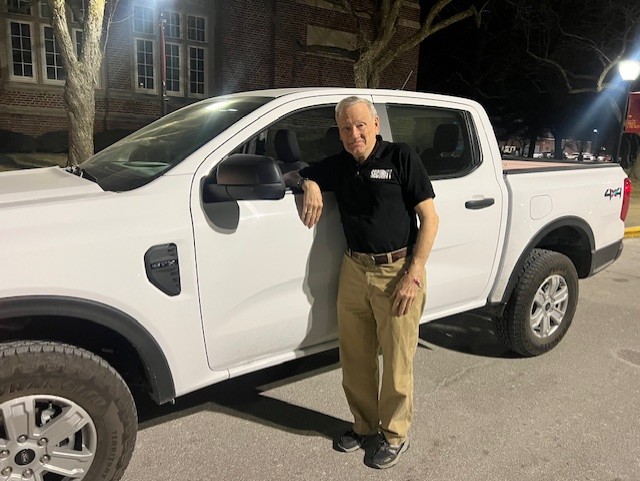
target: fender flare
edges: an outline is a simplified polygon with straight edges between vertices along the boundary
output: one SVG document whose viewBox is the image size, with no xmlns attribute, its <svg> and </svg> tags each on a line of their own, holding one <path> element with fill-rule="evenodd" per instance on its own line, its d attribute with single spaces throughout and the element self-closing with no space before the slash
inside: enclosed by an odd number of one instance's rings
<svg viewBox="0 0 640 481">
<path fill-rule="evenodd" d="M 587 240 L 590 253 L 593 256 L 595 248 L 595 240 L 593 232 L 590 226 L 584 219 L 573 216 L 568 216 L 559 218 L 541 228 L 532 238 L 521 253 L 511 273 L 500 304 L 506 305 L 516 284 L 518 276 L 530 252 L 551 232 L 563 227 L 572 227 L 584 233 Z"/>
<path fill-rule="evenodd" d="M 118 309 L 96 301 L 66 296 L 58 296 L 38 295 L 36 296 L 22 296 L 0 299 L 0 320 L 18 317 L 37 316 L 53 316 L 69 317 L 85 320 L 105 327 L 116 332 L 128 340 L 134 347 L 141 359 L 146 371 L 150 386 L 152 399 L 159 404 L 171 401 L 175 398 L 175 386 L 169 365 L 163 351 L 148 330 L 134 318 Z"/>
</svg>

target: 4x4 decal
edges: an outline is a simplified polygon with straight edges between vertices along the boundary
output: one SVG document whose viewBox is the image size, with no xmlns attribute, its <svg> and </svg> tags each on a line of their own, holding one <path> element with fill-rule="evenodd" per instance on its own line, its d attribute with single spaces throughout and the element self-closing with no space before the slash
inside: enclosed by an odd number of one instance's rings
<svg viewBox="0 0 640 481">
<path fill-rule="evenodd" d="M 607 189 L 604 194 L 604 196 L 609 198 L 610 200 L 614 198 L 615 197 L 621 197 L 622 193 L 622 189 L 623 188 L 619 187 L 615 189 Z"/>
</svg>

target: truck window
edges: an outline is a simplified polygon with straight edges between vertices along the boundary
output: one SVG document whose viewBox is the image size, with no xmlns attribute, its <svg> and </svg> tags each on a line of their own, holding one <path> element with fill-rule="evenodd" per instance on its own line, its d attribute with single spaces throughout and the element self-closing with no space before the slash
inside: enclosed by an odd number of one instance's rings
<svg viewBox="0 0 640 481">
<path fill-rule="evenodd" d="M 316 163 L 328 156 L 340 151 L 342 147 L 339 138 L 334 116 L 335 104 L 330 104 L 296 111 L 280 119 L 263 131 L 235 149 L 233 153 L 239 152 L 270 156 L 279 162 L 284 171 L 296 170 L 302 166 Z M 297 143 L 298 149 L 294 148 Z"/>
<path fill-rule="evenodd" d="M 279 130 L 287 130 L 293 133 L 299 146 L 301 161 L 310 164 L 318 162 L 332 153 L 327 147 L 325 139 L 330 128 L 336 126 L 335 119 L 335 105 L 331 104 L 297 111 L 287 116 L 270 126 L 266 141 L 266 154 L 280 160 L 275 143 L 276 136 Z"/>
<path fill-rule="evenodd" d="M 422 106 L 387 104 L 386 108 L 394 142 L 400 142 L 407 143 L 417 151 L 430 177 L 454 177 L 464 175 L 474 167 L 474 156 L 465 114 L 456 110 Z"/>
<path fill-rule="evenodd" d="M 168 171 L 205 144 L 247 115 L 270 101 L 272 97 L 240 96 L 212 98 L 195 103 L 166 115 L 99 152 L 79 166 L 93 177 L 103 190 L 118 192 L 132 190 L 148 183 Z"/>
</svg>

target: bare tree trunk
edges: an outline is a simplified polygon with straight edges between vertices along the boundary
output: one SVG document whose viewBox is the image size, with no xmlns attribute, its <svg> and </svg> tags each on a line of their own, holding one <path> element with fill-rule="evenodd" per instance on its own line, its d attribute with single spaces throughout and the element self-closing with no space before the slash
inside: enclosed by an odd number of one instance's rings
<svg viewBox="0 0 640 481">
<path fill-rule="evenodd" d="M 78 52 L 69 27 L 67 6 L 77 8 L 79 4 L 62 0 L 47 0 L 52 11 L 52 23 L 67 75 L 63 96 L 69 122 L 69 151 L 67 166 L 73 167 L 90 157 L 94 152 L 93 134 L 95 118 L 95 83 L 102 60 L 100 41 L 102 36 L 105 5 L 106 0 L 89 0 L 82 3 L 84 13 L 81 22 L 83 26 L 83 44 Z M 117 0 L 114 0 L 112 14 L 117 6 Z M 82 15 L 78 9 L 77 15 Z"/>
<path fill-rule="evenodd" d="M 355 87 L 360 88 L 366 88 L 368 85 L 368 62 L 365 62 L 363 58 L 360 58 L 354 65 L 354 81 Z"/>
<path fill-rule="evenodd" d="M 372 60 L 368 57 L 363 57 L 354 64 L 354 75 L 355 87 L 360 88 L 378 88 L 380 81 L 380 70 Z"/>
<path fill-rule="evenodd" d="M 69 153 L 67 166 L 75 166 L 93 155 L 94 145 L 93 139 L 95 115 L 95 95 L 93 74 L 85 70 L 73 69 L 68 75 L 64 92 L 64 101 L 69 123 Z"/>
<path fill-rule="evenodd" d="M 531 136 L 529 139 L 529 146 L 527 154 L 527 157 L 532 158 L 535 152 L 536 143 L 539 137 L 535 136 Z"/>
<path fill-rule="evenodd" d="M 554 133 L 555 138 L 554 139 L 554 159 L 559 160 L 563 159 L 564 157 L 563 153 L 562 138 L 556 134 Z"/>
</svg>

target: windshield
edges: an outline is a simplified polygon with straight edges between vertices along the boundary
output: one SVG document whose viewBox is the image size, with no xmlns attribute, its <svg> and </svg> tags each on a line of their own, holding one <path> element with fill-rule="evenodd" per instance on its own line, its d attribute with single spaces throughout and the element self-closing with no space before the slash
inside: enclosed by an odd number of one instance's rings
<svg viewBox="0 0 640 481">
<path fill-rule="evenodd" d="M 187 106 L 165 116 L 117 142 L 80 164 L 80 168 L 94 178 L 102 189 L 115 192 L 131 190 L 146 184 L 171 169 L 196 150 L 245 116 L 273 98 L 248 96 L 247 97 L 215 98 Z"/>
</svg>

